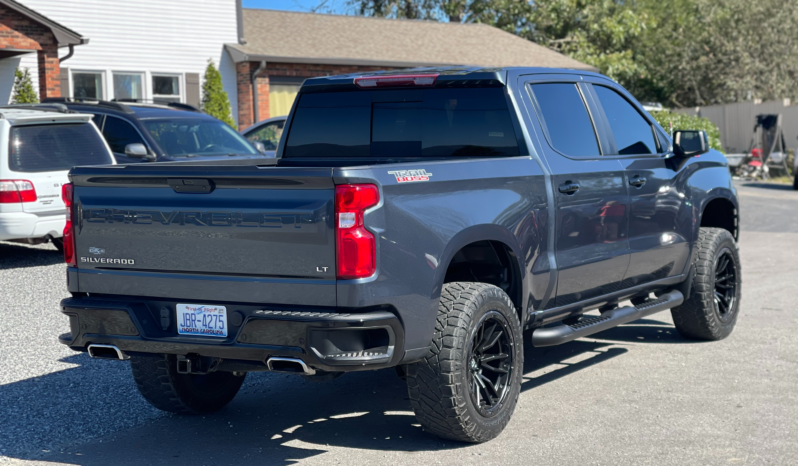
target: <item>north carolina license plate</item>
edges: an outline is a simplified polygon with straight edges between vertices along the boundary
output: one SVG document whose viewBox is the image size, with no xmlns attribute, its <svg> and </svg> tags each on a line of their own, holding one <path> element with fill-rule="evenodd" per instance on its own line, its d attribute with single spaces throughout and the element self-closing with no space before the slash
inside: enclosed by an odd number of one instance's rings
<svg viewBox="0 0 798 466">
<path fill-rule="evenodd" d="M 189 335 L 219 337 L 228 337 L 226 307 L 222 306 L 214 306 L 187 304 L 177 304 L 176 308 L 177 314 L 177 319 L 178 333 L 182 335 Z"/>
</svg>

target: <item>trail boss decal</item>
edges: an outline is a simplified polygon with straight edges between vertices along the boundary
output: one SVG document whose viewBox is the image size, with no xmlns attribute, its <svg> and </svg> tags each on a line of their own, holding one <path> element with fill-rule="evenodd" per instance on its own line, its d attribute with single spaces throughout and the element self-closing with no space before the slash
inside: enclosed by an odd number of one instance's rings
<svg viewBox="0 0 798 466">
<path fill-rule="evenodd" d="M 432 175 L 431 173 L 427 173 L 425 169 L 418 169 L 416 170 L 408 170 L 390 171 L 387 173 L 394 175 L 398 183 L 410 182 L 429 181 L 429 179 Z"/>
</svg>

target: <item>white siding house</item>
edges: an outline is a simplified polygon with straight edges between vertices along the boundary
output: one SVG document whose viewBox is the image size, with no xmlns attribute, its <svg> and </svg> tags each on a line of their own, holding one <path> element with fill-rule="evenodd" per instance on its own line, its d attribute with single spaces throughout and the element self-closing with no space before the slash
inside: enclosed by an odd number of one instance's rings
<svg viewBox="0 0 798 466">
<path fill-rule="evenodd" d="M 239 0 L 16 0 L 21 4 L 81 34 L 89 43 L 74 48 L 74 55 L 61 62 L 61 92 L 63 96 L 104 99 L 129 98 L 197 104 L 203 73 L 210 58 L 220 69 L 225 90 L 230 98 L 233 117 L 237 116 L 237 93 L 235 64 L 225 51 L 224 44 L 239 42 Z M 38 88 L 37 56 L 33 53 L 12 60 L 19 60 L 18 66 L 29 68 L 34 80 L 34 87 Z M 0 100 L 11 96 L 8 86 L 0 86 Z M 58 51 L 62 61 L 69 51 L 65 48 Z M 8 73 L 1 69 L 3 82 Z M 13 69 L 13 63 L 6 63 L 8 69 Z"/>
</svg>

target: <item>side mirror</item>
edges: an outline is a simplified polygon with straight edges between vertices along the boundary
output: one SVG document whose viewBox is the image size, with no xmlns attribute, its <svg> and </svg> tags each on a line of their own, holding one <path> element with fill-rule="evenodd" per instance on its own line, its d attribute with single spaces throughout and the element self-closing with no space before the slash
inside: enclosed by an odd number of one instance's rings
<svg viewBox="0 0 798 466">
<path fill-rule="evenodd" d="M 257 151 L 262 154 L 265 154 L 266 150 L 266 148 L 264 144 L 262 142 L 258 141 L 253 141 L 255 142 L 252 142 Z"/>
<path fill-rule="evenodd" d="M 125 148 L 125 155 L 132 158 L 136 158 L 148 160 L 154 160 L 156 157 L 151 156 L 148 151 L 145 145 L 141 143 L 134 143 L 128 144 Z"/>
<path fill-rule="evenodd" d="M 709 149 L 708 137 L 705 131 L 693 130 L 676 130 L 673 135 L 673 148 L 674 154 L 680 157 L 692 157 L 707 153 Z"/>
</svg>

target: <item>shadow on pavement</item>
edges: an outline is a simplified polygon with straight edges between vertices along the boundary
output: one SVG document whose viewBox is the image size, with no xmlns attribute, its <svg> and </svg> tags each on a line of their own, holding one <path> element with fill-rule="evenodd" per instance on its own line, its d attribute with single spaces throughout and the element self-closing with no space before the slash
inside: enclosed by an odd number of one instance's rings
<svg viewBox="0 0 798 466">
<path fill-rule="evenodd" d="M 793 191 L 793 187 L 789 184 L 775 183 L 751 182 L 747 182 L 742 184 L 743 187 L 758 188 L 775 190 L 786 191 Z"/>
<path fill-rule="evenodd" d="M 675 344 L 693 344 L 702 342 L 695 340 L 689 340 L 681 337 L 673 325 L 666 324 L 656 321 L 643 319 L 621 326 L 609 329 L 591 336 L 591 339 L 615 341 L 616 342 L 658 343 Z"/>
<path fill-rule="evenodd" d="M 85 465 L 198 464 L 233 464 L 237 466 L 272 464 L 288 464 L 327 452 L 331 447 L 408 452 L 417 452 L 465 447 L 469 445 L 442 440 L 424 432 L 413 417 L 405 385 L 392 370 L 352 373 L 326 383 L 314 383 L 293 375 L 266 373 L 250 373 L 239 395 L 227 408 L 213 415 L 193 417 L 155 414 L 133 389 L 127 362 L 91 360 L 82 354 L 66 359 L 79 367 L 0 387 L 0 400 L 14 400 L 15 406 L 35 406 L 37 411 L 46 411 L 48 407 L 59 406 L 60 425 L 50 427 L 37 415 L 16 416 L 9 412 L 7 422 L 16 423 L 16 433 L 36 432 L 35 439 L 25 441 L 27 454 L 4 454 L 22 459 L 41 460 Z M 608 343 L 577 341 L 568 345 L 536 349 L 527 344 L 522 391 L 526 391 L 616 357 L 629 351 Z M 119 405 L 128 413 L 145 413 L 133 426 L 120 429 L 114 416 L 106 416 Z M 45 400 L 41 392 L 24 389 L 23 384 L 47 387 Z M 75 390 L 85 392 L 96 401 L 74 399 Z M 89 434 L 83 431 L 87 422 L 92 426 Z M 115 432 L 104 437 L 97 432 Z M 42 450 L 43 445 L 51 447 L 51 451 Z M 64 448 L 52 446 L 71 445 Z"/>
<path fill-rule="evenodd" d="M 53 265 L 63 263 L 64 259 L 63 254 L 56 250 L 52 245 L 35 247 L 21 244 L 6 242 L 0 242 L 0 270 Z"/>
</svg>

